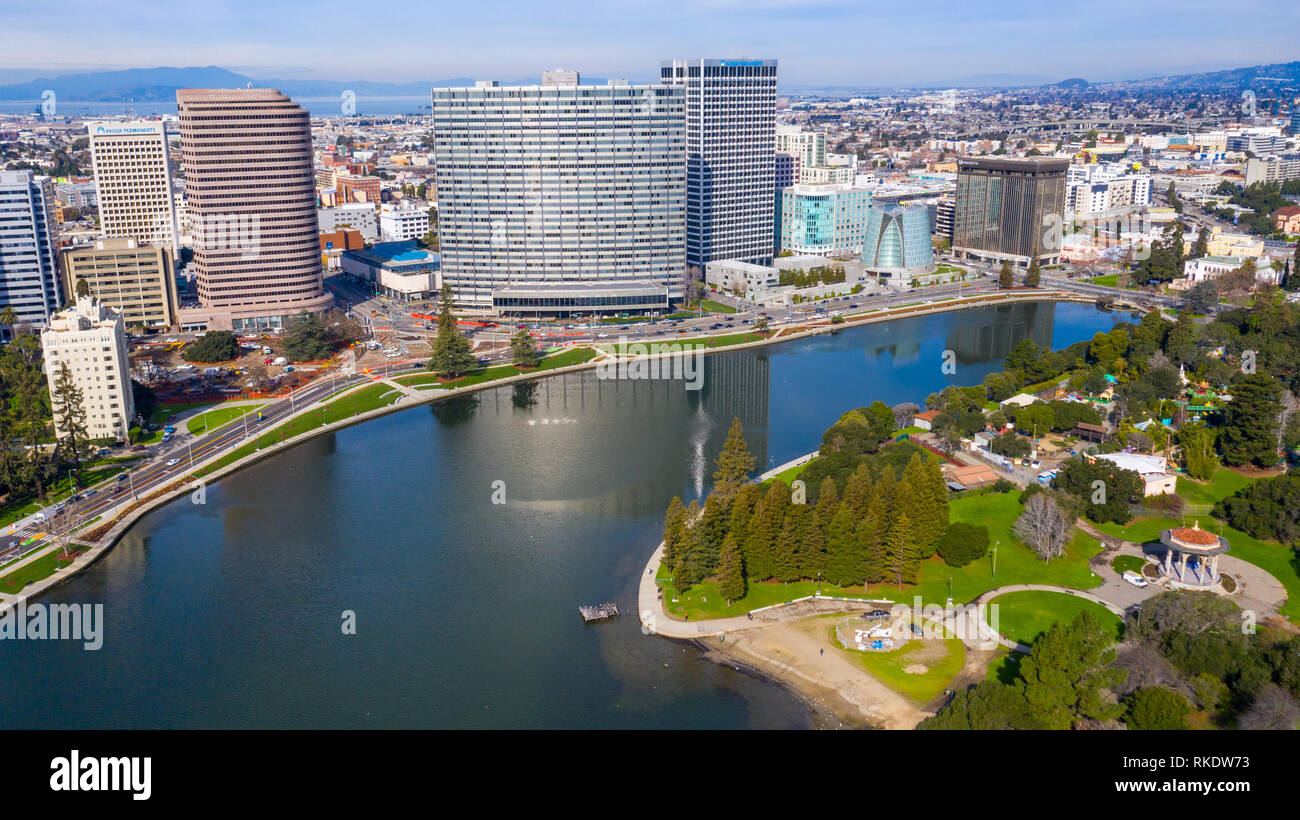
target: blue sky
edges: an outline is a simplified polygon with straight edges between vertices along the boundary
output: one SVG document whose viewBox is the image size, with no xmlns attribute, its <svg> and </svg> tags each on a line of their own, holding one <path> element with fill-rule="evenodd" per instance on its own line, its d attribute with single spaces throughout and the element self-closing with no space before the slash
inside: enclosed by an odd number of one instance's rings
<svg viewBox="0 0 1300 820">
<path fill-rule="evenodd" d="M 937 0 L 928 3 L 869 0 L 702 0 L 698 1 L 532 0 L 371 0 L 255 0 L 7 0 L 0 9 L 0 68 L 44 68 L 56 73 L 95 69 L 215 64 L 258 77 L 391 81 L 435 80 L 454 77 L 516 79 L 562 65 L 590 75 L 652 79 L 662 58 L 746 56 L 780 59 L 780 80 L 787 85 L 881 85 L 939 83 L 975 74 L 1008 73 L 1107 80 L 1300 60 L 1300 3 L 1290 0 L 1136 0 L 1114 0 L 1026 5 L 1005 0 Z"/>
</svg>

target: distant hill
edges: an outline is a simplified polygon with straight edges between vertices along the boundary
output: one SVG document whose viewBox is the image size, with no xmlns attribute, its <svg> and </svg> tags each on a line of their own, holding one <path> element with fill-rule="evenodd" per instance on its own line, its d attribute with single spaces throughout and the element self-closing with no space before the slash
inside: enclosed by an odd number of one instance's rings
<svg viewBox="0 0 1300 820">
<path fill-rule="evenodd" d="M 1145 88 L 1175 91 L 1190 91 L 1194 90 L 1219 91 L 1294 89 L 1300 88 L 1300 61 L 1263 65 L 1210 72 L 1106 83 L 1096 85 L 1101 89 L 1134 88 Z"/>
<path fill-rule="evenodd" d="M 164 67 L 81 73 L 29 80 L 0 86 L 0 100 L 38 101 L 46 89 L 53 90 L 59 99 L 66 101 L 91 102 L 119 102 L 129 99 L 138 102 L 175 102 L 175 90 L 185 88 L 235 88 L 246 87 L 277 88 L 292 98 L 336 96 L 349 89 L 360 96 L 427 97 L 431 88 L 472 86 L 476 79 L 461 77 L 438 80 L 403 83 L 352 81 L 254 79 L 216 66 L 175 68 Z M 503 84 L 540 84 L 540 78 L 531 77 L 518 80 L 502 80 Z M 605 84 L 605 78 L 582 77 L 583 84 Z"/>
<path fill-rule="evenodd" d="M 1067 88 L 1072 89 L 1083 89 L 1092 85 L 1087 80 L 1080 78 L 1069 78 L 1053 84 L 1053 87 Z"/>
</svg>

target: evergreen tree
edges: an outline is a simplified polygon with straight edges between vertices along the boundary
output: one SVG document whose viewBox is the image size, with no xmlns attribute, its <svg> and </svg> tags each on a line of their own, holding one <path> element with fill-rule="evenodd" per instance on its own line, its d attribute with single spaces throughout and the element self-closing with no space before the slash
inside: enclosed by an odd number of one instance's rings
<svg viewBox="0 0 1300 820">
<path fill-rule="evenodd" d="M 1031 261 L 1024 279 L 1024 283 L 1027 287 L 1031 287 L 1035 288 L 1039 287 L 1041 276 L 1041 272 L 1038 260 L 1036 258 Z"/>
<path fill-rule="evenodd" d="M 729 534 L 735 537 L 738 545 L 742 549 L 748 538 L 750 523 L 758 503 L 762 500 L 763 492 L 757 485 L 746 484 L 741 487 L 732 500 L 729 520 L 727 529 Z"/>
<path fill-rule="evenodd" d="M 743 559 L 735 538 L 729 534 L 723 541 L 720 563 L 718 573 L 718 582 L 719 592 L 727 599 L 728 607 L 732 601 L 739 600 L 745 596 L 746 589 Z"/>
<path fill-rule="evenodd" d="M 51 396 L 52 409 L 57 422 L 56 427 L 62 449 L 72 458 L 75 471 L 79 474 L 82 457 L 88 453 L 88 437 L 83 393 L 74 381 L 71 371 L 66 362 L 60 362 L 59 370 Z"/>
<path fill-rule="evenodd" d="M 754 466 L 755 460 L 744 439 L 742 425 L 739 418 L 735 416 L 722 449 L 718 457 L 714 478 L 715 483 L 714 492 L 729 495 L 735 492 L 737 488 L 747 480 Z"/>
<path fill-rule="evenodd" d="M 674 496 L 670 503 L 665 516 L 663 535 L 664 548 L 663 563 L 670 567 L 675 565 L 678 552 L 685 537 L 686 527 L 686 511 L 679 497 Z"/>
<path fill-rule="evenodd" d="M 870 471 L 865 462 L 861 462 L 846 482 L 842 501 L 846 503 L 857 519 L 866 514 L 871 492 L 871 480 Z"/>
<path fill-rule="evenodd" d="M 1189 258 L 1194 259 L 1202 258 L 1208 255 L 1208 244 L 1207 229 L 1202 226 L 1192 247 Z"/>
<path fill-rule="evenodd" d="M 777 581 L 788 583 L 799 579 L 799 559 L 798 555 L 799 539 L 798 526 L 795 515 L 787 514 L 775 544 L 773 560 L 773 576 Z M 804 509 L 802 505 L 792 505 L 791 509 L 797 508 Z"/>
<path fill-rule="evenodd" d="M 510 346 L 514 363 L 518 368 L 536 368 L 540 363 L 540 357 L 533 337 L 525 330 L 521 329 L 510 339 Z"/>
<path fill-rule="evenodd" d="M 840 500 L 837 484 L 833 477 L 827 475 L 819 486 L 816 508 L 823 525 L 828 525 Z"/>
<path fill-rule="evenodd" d="M 1004 262 L 1001 267 L 999 274 L 999 286 L 1003 288 L 1009 288 L 1014 286 L 1014 277 L 1010 262 Z"/>
<path fill-rule="evenodd" d="M 888 531 L 890 516 L 889 500 L 886 486 L 878 483 L 873 493 L 865 523 L 869 528 L 860 540 L 860 545 L 864 552 L 864 580 L 868 583 L 878 583 L 887 579 L 887 572 L 885 549 L 885 537 Z"/>
<path fill-rule="evenodd" d="M 897 584 L 900 590 L 904 583 L 915 583 L 919 572 L 919 556 L 912 536 L 910 523 L 905 513 L 899 513 L 894 519 L 885 538 L 884 549 L 884 556 L 889 575 L 889 580 Z"/>
<path fill-rule="evenodd" d="M 464 375 L 474 369 L 478 365 L 469 342 L 460 331 L 452 312 L 453 295 L 449 284 L 444 283 L 441 291 L 438 324 L 438 333 L 433 345 L 433 349 L 428 368 L 443 378 L 454 379 Z"/>
<path fill-rule="evenodd" d="M 1281 385 L 1277 379 L 1262 373 L 1239 376 L 1230 386 L 1232 401 L 1227 403 L 1224 410 L 1224 422 L 1219 438 L 1225 462 L 1232 465 L 1243 465 L 1253 462 L 1263 467 L 1269 467 L 1277 463 L 1278 424 L 1282 406 L 1279 400 Z"/>
<path fill-rule="evenodd" d="M 729 507 L 714 495 L 710 495 L 703 506 L 702 512 L 692 529 L 696 552 L 695 557 L 703 577 L 708 577 L 716 570 L 720 557 L 721 546 L 726 534 L 727 522 L 730 514 Z"/>
<path fill-rule="evenodd" d="M 847 504 L 841 502 L 837 507 L 827 528 L 826 539 L 826 579 L 832 583 L 842 586 L 849 586 L 860 581 L 857 574 L 861 563 L 853 514 Z"/>
<path fill-rule="evenodd" d="M 825 549 L 824 526 L 817 510 L 806 505 L 792 505 L 790 514 L 795 519 L 799 539 L 798 556 L 799 568 L 798 573 L 800 577 L 813 580 L 824 574 L 826 557 Z"/>
</svg>

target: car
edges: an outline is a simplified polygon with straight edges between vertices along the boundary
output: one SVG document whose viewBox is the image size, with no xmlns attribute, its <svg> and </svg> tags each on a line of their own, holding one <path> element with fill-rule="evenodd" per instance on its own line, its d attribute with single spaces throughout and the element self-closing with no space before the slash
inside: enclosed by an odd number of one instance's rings
<svg viewBox="0 0 1300 820">
<path fill-rule="evenodd" d="M 98 490 L 92 488 L 85 490 L 82 494 L 83 498 L 89 497 L 95 494 Z"/>
<path fill-rule="evenodd" d="M 175 458 L 166 461 L 165 466 L 171 467 L 177 465 L 179 462 L 179 460 Z"/>
<path fill-rule="evenodd" d="M 1131 570 L 1125 570 L 1122 575 L 1122 579 L 1136 587 L 1143 588 L 1148 586 L 1148 582 L 1138 573 Z"/>
<path fill-rule="evenodd" d="M 128 476 L 127 473 L 119 473 L 114 479 L 119 482 L 127 480 Z"/>
<path fill-rule="evenodd" d="M 47 515 L 43 512 L 38 512 L 32 516 L 33 522 L 43 522 L 47 520 Z"/>
</svg>

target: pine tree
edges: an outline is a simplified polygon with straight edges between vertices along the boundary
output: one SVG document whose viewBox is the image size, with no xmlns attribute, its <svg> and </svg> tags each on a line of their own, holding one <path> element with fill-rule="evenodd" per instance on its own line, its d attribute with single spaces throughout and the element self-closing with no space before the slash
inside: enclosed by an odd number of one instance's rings
<svg viewBox="0 0 1300 820">
<path fill-rule="evenodd" d="M 741 421 L 737 416 L 732 423 L 722 449 L 717 460 L 717 468 L 714 474 L 715 487 L 713 492 L 729 495 L 735 492 L 737 488 L 747 480 L 754 466 L 755 460 L 744 439 Z"/>
<path fill-rule="evenodd" d="M 841 502 L 837 507 L 828 527 L 826 537 L 826 578 L 832 583 L 842 586 L 851 585 L 856 582 L 860 559 L 853 514 L 847 504 Z"/>
<path fill-rule="evenodd" d="M 440 297 L 440 309 L 438 323 L 438 333 L 433 345 L 433 349 L 428 368 L 443 378 L 452 379 L 457 378 L 473 370 L 478 365 L 469 342 L 460 331 L 452 314 L 453 295 L 449 284 L 444 283 Z"/>
<path fill-rule="evenodd" d="M 663 563 L 670 567 L 675 565 L 677 553 L 685 534 L 686 511 L 679 497 L 674 496 L 670 503 L 666 512 L 663 533 L 664 550 Z"/>
<path fill-rule="evenodd" d="M 799 517 L 800 525 L 799 565 L 800 576 L 811 580 L 819 578 L 826 571 L 825 528 L 817 508 L 802 507 L 805 512 Z"/>
<path fill-rule="evenodd" d="M 827 476 L 820 485 L 816 504 L 816 508 L 824 525 L 828 525 L 840 500 L 837 485 L 833 477 Z"/>
<path fill-rule="evenodd" d="M 763 496 L 760 488 L 752 484 L 744 484 L 732 500 L 727 530 L 729 534 L 735 538 L 738 546 L 745 544 L 748 537 L 749 526 L 756 507 Z"/>
<path fill-rule="evenodd" d="M 1036 258 L 1031 261 L 1024 279 L 1025 286 L 1035 288 L 1039 287 L 1041 276 L 1041 270 L 1037 259 Z"/>
<path fill-rule="evenodd" d="M 710 495 L 705 502 L 702 512 L 692 529 L 696 550 L 696 559 L 703 577 L 707 577 L 715 571 L 718 565 L 722 543 L 725 538 L 729 514 L 729 508 L 714 495 Z"/>
<path fill-rule="evenodd" d="M 773 559 L 773 577 L 780 582 L 787 583 L 800 579 L 798 558 L 799 538 L 796 516 L 787 514 L 775 544 Z"/>
<path fill-rule="evenodd" d="M 1004 262 L 1001 267 L 999 274 L 999 286 L 1003 288 L 1009 288 L 1014 286 L 1014 277 L 1010 262 Z"/>
<path fill-rule="evenodd" d="M 79 476 L 81 460 L 87 449 L 88 434 L 86 426 L 86 416 L 83 393 L 77 385 L 66 362 L 60 362 L 54 388 L 50 393 L 52 411 L 57 421 L 56 429 L 61 441 L 72 458 L 74 468 Z"/>
<path fill-rule="evenodd" d="M 889 501 L 886 495 L 886 488 L 877 484 L 877 489 L 873 489 L 872 498 L 869 505 L 867 517 L 863 520 L 864 536 L 859 540 L 863 551 L 864 581 L 868 583 L 878 583 L 887 579 L 887 570 L 885 552 L 885 538 L 890 519 Z"/>
<path fill-rule="evenodd" d="M 746 593 L 746 587 L 743 560 L 735 538 L 728 534 L 723 543 L 718 574 L 718 583 L 719 591 L 727 601 L 728 605 L 744 597 Z"/>
<path fill-rule="evenodd" d="M 871 492 L 871 478 L 870 471 L 865 462 L 859 464 L 856 470 L 846 481 L 843 499 L 844 503 L 848 504 L 856 518 L 865 515 Z"/>
<path fill-rule="evenodd" d="M 884 551 L 891 582 L 896 582 L 900 590 L 904 583 L 914 583 L 919 565 L 910 532 L 910 526 L 905 513 L 900 513 L 894 520 L 885 539 Z"/>
<path fill-rule="evenodd" d="M 536 368 L 540 362 L 540 358 L 535 341 L 528 331 L 521 329 L 510 339 L 510 347 L 514 364 L 520 368 Z"/>
</svg>

